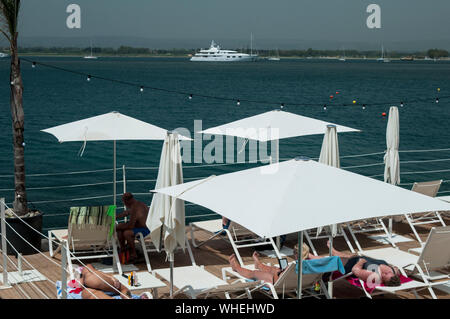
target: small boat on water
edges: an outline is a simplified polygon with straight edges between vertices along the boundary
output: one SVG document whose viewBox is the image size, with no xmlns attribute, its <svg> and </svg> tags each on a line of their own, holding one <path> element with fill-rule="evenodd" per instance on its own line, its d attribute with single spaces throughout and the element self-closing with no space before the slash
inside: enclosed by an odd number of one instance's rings
<svg viewBox="0 0 450 319">
<path fill-rule="evenodd" d="M 209 49 L 202 49 L 197 53 L 191 57 L 190 61 L 205 62 L 236 62 L 251 61 L 255 61 L 258 56 L 251 53 L 251 54 L 242 53 L 234 50 L 225 50 L 221 49 L 219 45 L 212 41 Z"/>
<path fill-rule="evenodd" d="M 270 61 L 280 61 L 279 53 L 278 52 L 278 48 L 276 51 L 276 55 L 275 56 L 271 56 L 267 59 Z"/>
<path fill-rule="evenodd" d="M 404 57 L 403 57 L 399 60 L 404 61 L 414 61 L 414 57 L 412 56 L 406 56 Z"/>
<path fill-rule="evenodd" d="M 438 60 L 435 58 L 430 58 L 429 56 L 425 56 L 424 61 L 432 61 L 436 62 Z"/>
<path fill-rule="evenodd" d="M 390 59 L 385 57 L 384 49 L 383 45 L 382 48 L 381 57 L 376 60 L 379 62 L 381 62 L 388 63 L 392 61 Z"/>
<path fill-rule="evenodd" d="M 98 59 L 98 57 L 93 55 L 92 42 L 91 43 L 91 50 L 90 55 L 84 56 L 84 59 Z"/>
<path fill-rule="evenodd" d="M 342 56 L 337 60 L 344 62 L 346 61 L 345 53 L 345 49 L 343 49 L 343 56 Z"/>
<path fill-rule="evenodd" d="M 1 52 L 0 53 L 0 58 L 5 58 L 9 56 L 8 54 Z"/>
</svg>

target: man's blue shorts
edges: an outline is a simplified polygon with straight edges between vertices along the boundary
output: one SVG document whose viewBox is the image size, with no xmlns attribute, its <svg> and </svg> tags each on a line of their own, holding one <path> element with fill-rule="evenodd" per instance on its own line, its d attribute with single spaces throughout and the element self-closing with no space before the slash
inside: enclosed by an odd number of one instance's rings
<svg viewBox="0 0 450 319">
<path fill-rule="evenodd" d="M 137 233 L 142 233 L 143 237 L 146 237 L 150 232 L 150 231 L 147 227 L 144 227 L 140 228 L 134 228 L 133 230 L 135 235 L 139 234 Z"/>
</svg>

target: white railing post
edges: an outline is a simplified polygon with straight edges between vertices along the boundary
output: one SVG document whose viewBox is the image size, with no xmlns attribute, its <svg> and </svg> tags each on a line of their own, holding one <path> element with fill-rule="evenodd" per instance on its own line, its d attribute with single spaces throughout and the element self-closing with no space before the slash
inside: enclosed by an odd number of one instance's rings
<svg viewBox="0 0 450 319">
<path fill-rule="evenodd" d="M 63 240 L 61 244 L 62 245 L 61 254 L 61 291 L 62 299 L 67 299 L 67 241 Z"/>
<path fill-rule="evenodd" d="M 124 164 L 122 168 L 123 172 L 123 193 L 126 193 L 126 168 Z"/>
<path fill-rule="evenodd" d="M 23 258 L 21 253 L 18 253 L 17 259 L 18 267 L 18 272 L 20 277 L 22 277 L 23 273 L 22 268 L 22 258 Z"/>
<path fill-rule="evenodd" d="M 1 229 L 1 242 L 2 246 L 1 246 L 3 258 L 3 285 L 5 286 L 9 286 L 8 280 L 7 263 L 8 262 L 7 257 L 6 233 L 5 212 L 5 198 L 0 198 L 0 207 Z"/>
</svg>

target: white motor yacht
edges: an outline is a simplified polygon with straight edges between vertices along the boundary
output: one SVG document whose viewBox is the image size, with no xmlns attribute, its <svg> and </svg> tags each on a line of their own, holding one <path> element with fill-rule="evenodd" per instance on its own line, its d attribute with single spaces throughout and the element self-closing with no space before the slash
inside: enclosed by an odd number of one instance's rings
<svg viewBox="0 0 450 319">
<path fill-rule="evenodd" d="M 221 49 L 219 45 L 212 41 L 209 49 L 202 49 L 197 53 L 191 57 L 190 61 L 213 62 L 236 62 L 249 61 L 253 61 L 257 59 L 257 55 L 251 54 L 242 53 L 232 50 L 225 50 Z"/>
</svg>

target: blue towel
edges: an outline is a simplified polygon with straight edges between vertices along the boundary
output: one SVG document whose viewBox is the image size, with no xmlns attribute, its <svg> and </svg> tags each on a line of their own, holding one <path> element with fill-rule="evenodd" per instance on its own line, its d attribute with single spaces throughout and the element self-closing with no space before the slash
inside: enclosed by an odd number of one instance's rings
<svg viewBox="0 0 450 319">
<path fill-rule="evenodd" d="M 67 288 L 67 299 L 82 299 L 82 297 L 81 292 L 76 293 L 71 291 L 75 291 L 75 289 L 68 287 Z M 62 285 L 61 281 L 56 281 L 56 285 L 57 295 L 59 299 L 62 298 Z"/>
<path fill-rule="evenodd" d="M 121 295 L 116 294 L 118 293 L 109 292 L 105 292 L 105 294 L 110 296 L 114 298 L 115 299 L 122 299 Z M 139 295 L 136 295 L 132 294 L 132 299 L 141 299 Z"/>
<path fill-rule="evenodd" d="M 318 259 L 303 260 L 302 265 L 302 270 L 303 274 L 324 273 L 338 271 L 343 274 L 345 273 L 344 267 L 340 257 L 336 256 L 326 257 Z M 296 273 L 298 273 L 298 263 L 296 266 Z"/>
</svg>

